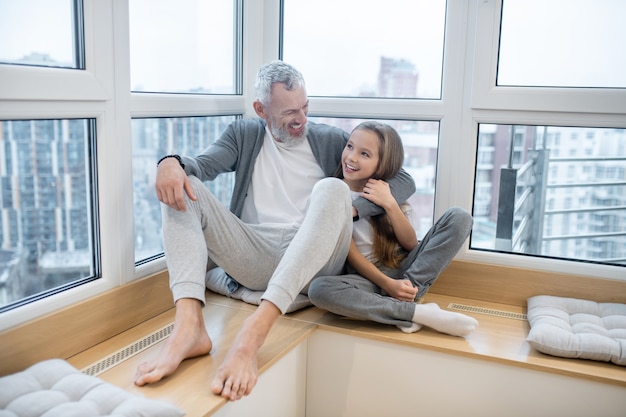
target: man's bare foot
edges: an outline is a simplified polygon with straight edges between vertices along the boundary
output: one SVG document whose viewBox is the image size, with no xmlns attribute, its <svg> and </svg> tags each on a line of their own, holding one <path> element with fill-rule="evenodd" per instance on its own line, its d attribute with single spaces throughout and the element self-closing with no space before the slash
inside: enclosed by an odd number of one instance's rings
<svg viewBox="0 0 626 417">
<path fill-rule="evenodd" d="M 218 369 L 210 388 L 215 395 L 219 395 L 232 401 L 239 400 L 244 396 L 249 395 L 256 384 L 258 377 L 258 369 L 257 354 L 272 326 L 281 314 L 280 310 L 273 304 L 264 300 L 253 314 L 245 322 L 242 328 L 237 335 L 222 364 Z"/>
<path fill-rule="evenodd" d="M 211 353 L 212 342 L 206 330 L 203 319 L 201 303 L 194 299 L 181 299 L 176 302 L 176 313 L 173 331 L 156 359 L 150 362 L 146 362 L 139 365 L 135 376 L 135 384 L 141 386 L 156 382 L 174 373 L 182 361 L 186 359 Z"/>
</svg>

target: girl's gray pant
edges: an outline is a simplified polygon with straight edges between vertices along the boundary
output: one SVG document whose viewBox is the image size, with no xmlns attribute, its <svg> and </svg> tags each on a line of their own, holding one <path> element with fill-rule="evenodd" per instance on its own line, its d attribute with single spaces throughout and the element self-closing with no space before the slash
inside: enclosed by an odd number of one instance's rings
<svg viewBox="0 0 626 417">
<path fill-rule="evenodd" d="M 336 178 L 324 178 L 314 186 L 305 218 L 299 228 L 292 225 L 273 224 L 261 225 L 245 224 L 213 196 L 205 185 L 197 177 L 189 176 L 192 186 L 198 199 L 194 202 L 185 196 L 187 209 L 184 213 L 162 204 L 164 250 L 170 277 L 170 285 L 175 301 L 181 298 L 193 298 L 205 303 L 205 276 L 208 270 L 219 266 L 240 284 L 252 290 L 265 290 L 262 298 L 271 302 L 284 313 L 300 292 L 305 291 L 312 278 L 317 275 L 336 275 L 342 272 L 349 247 L 352 232 L 351 201 L 347 184 Z"/>
<path fill-rule="evenodd" d="M 340 315 L 404 327 L 410 327 L 415 309 L 415 303 L 400 301 L 387 295 L 384 291 L 367 279 L 355 273 L 337 276 L 319 276 L 311 282 L 308 295 L 314 305 Z M 473 222 L 471 215 L 462 208 L 455 207 L 448 209 L 429 231 L 420 243 L 404 258 L 399 269 L 380 268 L 383 273 L 395 279 L 409 279 L 418 290 L 417 299 L 423 297 L 440 274 L 449 264 L 469 235 Z"/>
</svg>

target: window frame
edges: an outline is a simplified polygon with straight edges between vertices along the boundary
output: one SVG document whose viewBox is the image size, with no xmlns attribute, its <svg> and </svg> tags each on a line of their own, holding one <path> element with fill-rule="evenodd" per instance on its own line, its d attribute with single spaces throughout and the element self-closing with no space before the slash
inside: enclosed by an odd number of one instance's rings
<svg viewBox="0 0 626 417">
<path fill-rule="evenodd" d="M 240 20 L 245 30 L 240 30 L 237 36 L 235 54 L 239 55 L 235 63 L 237 73 L 235 79 L 235 94 L 221 95 L 188 94 L 176 93 L 130 92 L 129 112 L 131 119 L 140 118 L 173 118 L 180 117 L 238 115 L 249 117 L 253 115 L 252 107 L 254 79 L 256 68 L 249 77 L 250 69 L 254 67 L 249 59 L 244 59 L 246 51 L 251 50 L 255 51 L 262 50 L 262 21 L 258 17 L 263 15 L 262 5 L 255 2 L 251 4 L 246 3 L 244 12 L 244 0 L 232 0 L 237 2 L 237 14 L 235 18 Z M 140 278 L 158 272 L 166 268 L 164 256 L 156 256 L 150 260 L 137 262 L 134 269 L 134 278 Z M 264 62 L 260 56 L 256 69 Z M 131 200 L 131 213 L 133 209 Z"/>
<path fill-rule="evenodd" d="M 279 57 L 280 18 L 281 0 L 237 0 L 242 7 L 243 29 L 241 33 L 241 95 L 202 95 L 130 93 L 128 0 L 84 0 L 85 70 L 80 70 L 4 65 L 0 65 L 0 119 L 21 119 L 92 118 L 96 120 L 100 239 L 102 278 L 28 305 L 3 313 L 0 319 L 0 331 L 89 298 L 166 268 L 164 258 L 136 266 L 132 249 L 134 240 L 132 170 L 131 117 L 178 117 L 241 114 L 245 117 L 253 117 L 254 83 L 256 72 L 262 64 Z M 398 99 L 310 97 L 310 116 L 421 120 L 440 122 L 440 131 L 434 216 L 439 217 L 450 206 L 460 206 L 472 211 L 478 123 L 560 125 L 626 128 L 626 90 L 610 89 L 496 87 L 495 82 L 501 0 L 448 0 L 446 7 L 445 42 L 441 99 Z M 456 259 L 496 265 L 502 265 L 610 279 L 624 279 L 624 268 L 548 259 L 529 259 L 516 255 L 470 251 L 466 242 Z"/>
<path fill-rule="evenodd" d="M 496 80 L 502 0 L 491 0 L 470 6 L 468 36 L 474 34 L 471 47 L 475 52 L 467 64 L 471 69 L 465 87 L 470 100 L 464 111 L 464 122 L 471 126 L 465 137 L 472 139 L 460 144 L 465 148 L 466 155 L 476 155 L 478 124 L 494 124 L 589 127 L 626 128 L 626 89 L 563 87 L 520 87 L 496 86 Z M 502 265 L 610 279 L 624 279 L 624 268 L 619 266 L 591 264 L 575 261 L 527 257 L 515 254 L 489 253 L 466 249 L 459 254 L 459 259 L 498 265 Z M 464 184 L 458 184 L 457 189 L 466 194 L 464 201 L 472 201 L 474 186 L 468 181 Z M 468 179 L 474 180 L 473 175 L 467 175 Z"/>
</svg>

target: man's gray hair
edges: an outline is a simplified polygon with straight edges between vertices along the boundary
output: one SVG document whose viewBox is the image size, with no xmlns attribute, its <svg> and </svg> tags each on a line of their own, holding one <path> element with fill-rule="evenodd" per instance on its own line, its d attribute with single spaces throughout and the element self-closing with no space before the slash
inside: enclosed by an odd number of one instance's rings
<svg viewBox="0 0 626 417">
<path fill-rule="evenodd" d="M 271 89 L 273 84 L 278 83 L 283 84 L 288 91 L 301 87 L 305 87 L 304 79 L 301 73 L 291 65 L 279 60 L 276 60 L 262 66 L 258 71 L 255 85 L 256 99 L 266 106 L 269 105 L 271 97 Z"/>
</svg>

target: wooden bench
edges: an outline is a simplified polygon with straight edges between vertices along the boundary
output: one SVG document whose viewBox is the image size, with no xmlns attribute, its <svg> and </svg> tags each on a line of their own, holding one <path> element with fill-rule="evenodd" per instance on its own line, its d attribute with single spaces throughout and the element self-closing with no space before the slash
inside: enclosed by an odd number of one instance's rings
<svg viewBox="0 0 626 417">
<path fill-rule="evenodd" d="M 534 351 L 525 340 L 529 327 L 519 316 L 525 314 L 524 297 L 541 293 L 566 296 L 579 296 L 593 284 L 598 295 L 598 281 L 568 276 L 569 286 L 552 284 L 549 279 L 540 286 L 540 277 L 524 271 L 527 286 L 506 285 L 517 277 L 506 274 L 490 291 L 479 284 L 486 267 L 460 262 L 448 269 L 426 297 L 425 302 L 435 302 L 447 310 L 451 304 L 471 307 L 464 313 L 479 319 L 480 327 L 467 338 L 451 337 L 425 328 L 414 334 L 404 334 L 394 327 L 343 318 L 313 307 L 280 318 L 259 353 L 260 380 L 252 395 L 241 401 L 230 403 L 210 393 L 209 385 L 236 333 L 255 306 L 209 293 L 204 311 L 207 327 L 215 347 L 209 355 L 185 361 L 174 375 L 154 385 L 138 388 L 131 382 L 138 364 L 156 355 L 163 342 L 159 341 L 99 374 L 102 379 L 144 396 L 170 401 L 187 411 L 187 416 L 272 415 L 306 416 L 310 417 L 340 413 L 344 415 L 380 415 L 378 407 L 383 407 L 387 415 L 404 415 L 417 408 L 426 415 L 446 415 L 453 412 L 469 415 L 541 415 L 541 411 L 566 409 L 568 415 L 622 415 L 626 405 L 626 368 L 607 363 L 551 357 Z M 157 333 L 162 334 L 173 321 L 174 313 L 167 284 L 167 273 L 161 273 L 0 334 L 3 357 L 1 372 L 5 374 L 50 357 L 63 357 L 79 369 L 84 369 Z M 597 301 L 625 302 L 626 282 L 600 282 L 606 289 Z M 502 303 L 482 298 L 499 297 L 507 302 Z M 550 290 L 552 285 L 563 290 L 560 294 Z M 473 296 L 460 298 L 456 291 Z M 487 282 L 496 278 L 486 273 Z"/>
<path fill-rule="evenodd" d="M 623 410 L 626 405 L 626 369 L 612 364 L 552 357 L 534 351 L 525 340 L 529 328 L 527 321 L 490 314 L 504 312 L 516 316 L 525 314 L 524 308 L 428 293 L 425 302 L 436 302 L 443 308 L 453 305 L 478 307 L 488 313 L 465 312 L 480 321 L 479 329 L 466 338 L 451 337 L 425 328 L 416 334 L 404 334 L 394 327 L 343 318 L 313 307 L 282 317 L 259 352 L 259 364 L 262 374 L 259 384 L 264 393 L 252 398 L 228 405 L 232 415 L 245 415 L 246 407 L 265 410 L 264 415 L 329 415 L 323 403 L 329 400 L 328 386 L 344 387 L 340 380 L 363 384 L 363 379 L 356 376 L 371 365 L 370 360 L 357 360 L 349 355 L 342 359 L 340 346 L 348 346 L 351 353 L 355 344 L 369 344 L 378 365 L 375 374 L 383 380 L 387 369 L 402 368 L 394 356 L 402 353 L 410 362 L 419 357 L 430 362 L 462 360 L 461 364 L 473 363 L 481 372 L 475 380 L 488 391 L 494 389 L 481 373 L 490 366 L 519 368 L 520 372 L 507 370 L 505 380 L 490 382 L 498 385 L 507 384 L 529 370 L 544 373 L 525 378 L 540 383 L 549 376 L 560 375 L 578 381 L 574 386 L 589 392 L 596 390 L 612 391 L 609 398 L 622 397 L 621 401 L 609 405 L 616 410 Z M 214 350 L 208 356 L 187 360 L 173 376 L 155 385 L 141 388 L 133 385 L 132 377 L 138 364 L 156 355 L 163 340 L 98 376 L 121 387 L 144 396 L 173 402 L 188 412 L 187 416 L 229 415 L 220 413 L 227 402 L 209 392 L 209 384 L 241 324 L 256 307 L 215 294 L 207 294 L 207 305 L 204 311 L 208 330 L 214 341 Z M 71 358 L 69 362 L 81 369 L 170 324 L 174 318 L 171 310 Z M 366 415 L 359 409 L 367 404 L 369 410 L 383 398 L 389 416 L 406 410 L 395 405 L 404 399 L 401 395 L 390 401 L 398 389 L 384 382 L 375 397 L 353 398 L 350 404 L 341 406 L 359 416 Z M 311 371 L 298 372 L 297 357 L 263 386 L 265 374 L 300 347 L 304 346 L 304 364 L 313 356 L 317 358 L 310 367 L 318 371 L 326 366 L 326 375 L 317 375 L 313 384 L 307 376 Z M 446 369 L 443 364 L 437 374 L 448 374 L 452 380 L 436 388 L 443 398 L 461 388 L 454 382 L 456 369 Z M 567 405 L 568 415 L 584 415 L 588 412 L 573 397 Z M 393 376 L 398 386 L 415 385 L 416 399 L 421 390 L 412 376 L 403 381 Z M 348 373 L 336 372 L 336 361 L 352 363 Z M 555 388 L 561 397 L 571 388 L 563 387 L 566 378 L 558 379 Z M 299 397 L 306 397 L 306 404 L 284 404 L 288 399 L 292 401 Z M 425 410 L 427 401 L 411 400 L 407 403 L 413 408 L 422 401 L 421 409 Z M 607 416 L 605 408 L 591 410 L 598 415 Z M 380 384 L 370 379 L 364 390 L 370 385 L 372 390 Z M 494 410 L 496 416 L 503 411 L 501 403 Z M 463 382 L 465 393 L 475 389 Z M 449 404 L 441 403 L 437 407 L 443 412 Z M 304 387 L 304 392 L 293 391 L 296 385 Z M 526 412 L 538 411 L 529 403 Z M 518 389 L 511 389 L 511 395 L 519 397 Z M 491 415 L 482 405 L 481 415 Z M 527 396 L 534 387 L 524 387 Z M 478 405 L 465 403 L 466 410 Z M 541 409 L 556 404 L 546 404 L 544 399 Z M 329 353 L 340 355 L 329 360 Z M 314 410 L 305 414 L 302 407 Z M 491 398 L 490 392 L 484 392 L 485 397 Z M 405 369 L 411 369 L 411 363 L 407 363 Z M 316 347 L 311 347 L 311 339 Z"/>
</svg>

